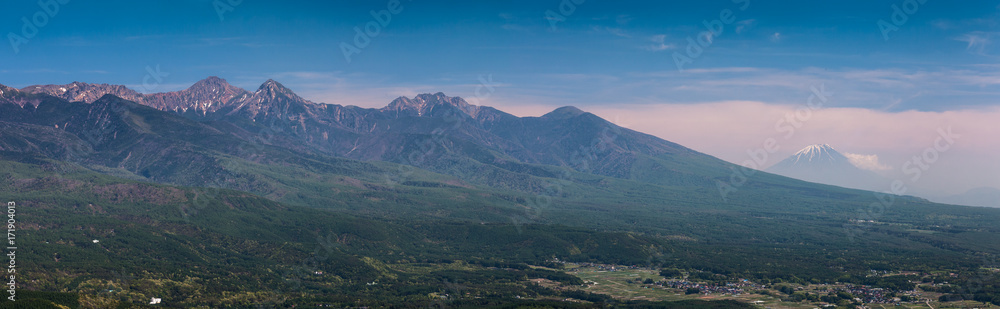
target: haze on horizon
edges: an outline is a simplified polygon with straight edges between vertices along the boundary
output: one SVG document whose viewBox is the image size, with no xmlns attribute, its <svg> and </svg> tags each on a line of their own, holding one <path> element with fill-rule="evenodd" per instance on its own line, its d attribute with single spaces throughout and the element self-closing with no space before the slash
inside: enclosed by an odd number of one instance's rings
<svg viewBox="0 0 1000 309">
<path fill-rule="evenodd" d="M 825 143 L 854 156 L 868 168 L 890 179 L 912 179 L 903 166 L 933 147 L 942 129 L 962 136 L 930 165 L 912 185 L 943 196 L 979 187 L 1000 188 L 999 140 L 1000 76 L 996 41 L 1000 36 L 1000 6 L 987 0 L 955 3 L 928 1 L 905 7 L 905 1 L 806 3 L 749 0 L 666 3 L 579 1 L 513 1 L 489 3 L 453 3 L 422 1 L 360 1 L 345 3 L 301 1 L 290 4 L 243 1 L 188 0 L 168 2 L 67 2 L 52 13 L 34 2 L 12 3 L 0 14 L 0 30 L 7 32 L 8 43 L 1 50 L 0 83 L 18 88 L 36 84 L 63 84 L 75 81 L 126 85 L 141 92 L 177 91 L 214 74 L 251 91 L 266 79 L 276 79 L 310 101 L 381 108 L 396 97 L 441 92 L 522 116 L 542 114 L 560 106 L 573 105 L 628 128 L 648 133 L 741 165 L 770 138 L 779 146 L 759 167 L 770 166 L 807 145 Z M 40 12 L 48 16 L 44 24 L 30 20 Z M 25 19 L 38 31 L 26 32 Z"/>
</svg>

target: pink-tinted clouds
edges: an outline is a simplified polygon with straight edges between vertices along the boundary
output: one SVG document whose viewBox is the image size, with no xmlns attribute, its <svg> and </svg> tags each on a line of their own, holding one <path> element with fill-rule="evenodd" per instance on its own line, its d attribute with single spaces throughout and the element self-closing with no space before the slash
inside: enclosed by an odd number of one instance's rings
<svg viewBox="0 0 1000 309">
<path fill-rule="evenodd" d="M 780 149 L 765 161 L 764 167 L 770 166 L 805 146 L 821 143 L 830 144 L 842 152 L 853 154 L 880 168 L 870 168 L 891 179 L 899 179 L 911 182 L 912 175 L 903 172 L 903 164 L 916 156 L 922 156 L 927 148 L 933 148 L 941 130 L 960 136 L 946 151 L 940 152 L 939 158 L 924 171 L 918 181 L 912 183 L 913 188 L 925 191 L 927 195 L 954 194 L 982 186 L 1000 187 L 1000 162 L 995 154 L 1000 154 L 1000 108 L 935 112 L 906 111 L 892 113 L 859 108 L 824 108 L 813 111 L 791 134 L 786 130 L 779 131 L 776 127 L 779 121 L 804 106 L 780 105 L 749 101 L 726 101 L 700 104 L 663 104 L 619 105 L 584 108 L 589 111 L 617 124 L 669 140 L 733 163 L 741 163 L 749 159 L 747 150 L 760 148 L 768 137 L 776 139 Z M 551 110 L 554 106 L 508 104 L 501 108 L 522 116 L 543 114 Z M 874 155 L 879 160 L 873 163 Z"/>
</svg>

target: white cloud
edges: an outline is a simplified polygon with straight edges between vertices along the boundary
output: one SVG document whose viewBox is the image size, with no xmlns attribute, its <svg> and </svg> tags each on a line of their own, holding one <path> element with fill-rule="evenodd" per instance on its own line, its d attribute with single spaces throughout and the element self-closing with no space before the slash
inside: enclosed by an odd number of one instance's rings
<svg viewBox="0 0 1000 309">
<path fill-rule="evenodd" d="M 955 39 L 966 43 L 967 45 L 966 49 L 971 52 L 974 52 L 979 54 L 983 54 L 987 46 L 992 43 L 992 38 L 998 33 L 992 33 L 980 31 L 976 31 L 967 33 Z"/>
<path fill-rule="evenodd" d="M 650 38 L 650 41 L 655 43 L 644 48 L 651 51 L 662 51 L 676 48 L 676 45 L 672 44 L 666 44 L 665 41 L 666 35 L 661 34 L 659 35 L 655 35 Z"/>
<path fill-rule="evenodd" d="M 873 171 L 884 171 L 891 170 L 893 168 L 880 162 L 878 155 L 870 155 L 847 153 L 842 153 L 852 164 L 861 169 Z"/>
</svg>

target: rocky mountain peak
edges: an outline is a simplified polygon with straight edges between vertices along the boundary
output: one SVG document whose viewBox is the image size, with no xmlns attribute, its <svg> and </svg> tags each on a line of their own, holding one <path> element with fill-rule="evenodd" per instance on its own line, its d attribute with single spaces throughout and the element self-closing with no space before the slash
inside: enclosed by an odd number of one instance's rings
<svg viewBox="0 0 1000 309">
<path fill-rule="evenodd" d="M 308 102 L 300 97 L 292 91 L 273 79 L 269 79 L 261 85 L 256 92 L 253 93 L 253 97 L 260 103 L 262 99 L 273 100 L 280 97 L 284 97 L 295 101 Z"/>
<path fill-rule="evenodd" d="M 19 91 L 15 88 L 10 87 L 2 84 L 0 84 L 0 97 L 2 97 L 6 95 L 11 95 Z"/>
<path fill-rule="evenodd" d="M 7 103 L 12 103 L 23 107 L 27 102 L 21 98 L 19 90 L 15 88 L 0 84 L 0 104 Z"/>
<path fill-rule="evenodd" d="M 197 82 L 185 90 L 173 92 L 157 93 L 146 95 L 141 100 L 137 100 L 136 102 L 159 109 L 164 110 L 185 111 L 192 110 L 204 113 L 217 110 L 223 107 L 234 98 L 248 94 L 246 90 L 229 84 L 226 80 L 215 76 L 212 76 Z"/>
<path fill-rule="evenodd" d="M 197 89 L 216 88 L 226 88 L 235 87 L 228 83 L 225 79 L 220 78 L 216 76 L 211 76 L 199 81 L 192 85 L 189 89 L 193 88 Z"/>
<path fill-rule="evenodd" d="M 313 104 L 312 102 L 304 99 L 299 96 L 294 92 L 280 83 L 271 79 L 269 79 L 259 87 L 257 93 L 265 94 L 267 96 L 273 99 L 274 98 L 282 96 L 293 101 L 297 101 L 302 103 Z"/>
<path fill-rule="evenodd" d="M 272 79 L 269 79 L 263 83 L 258 89 L 258 91 L 286 91 L 289 90 L 280 83 Z"/>
<path fill-rule="evenodd" d="M 62 85 L 35 85 L 26 87 L 21 89 L 22 92 L 35 94 L 40 93 L 46 94 L 71 101 L 80 101 L 88 103 L 92 103 L 106 94 L 112 94 L 118 97 L 134 101 L 142 101 L 143 95 L 122 85 L 97 84 L 93 84 L 74 81 L 73 83 Z"/>
<path fill-rule="evenodd" d="M 449 97 L 441 92 L 433 94 L 417 94 L 414 98 L 400 97 L 394 100 L 382 110 L 391 111 L 406 111 L 413 112 L 420 116 L 426 115 L 437 106 L 446 105 L 454 107 L 473 117 L 477 114 L 480 107 L 470 104 L 460 97 Z"/>
</svg>

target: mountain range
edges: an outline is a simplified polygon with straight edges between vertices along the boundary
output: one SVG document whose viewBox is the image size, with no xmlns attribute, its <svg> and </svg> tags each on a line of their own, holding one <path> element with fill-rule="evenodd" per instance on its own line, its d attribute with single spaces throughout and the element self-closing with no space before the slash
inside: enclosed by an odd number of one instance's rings
<svg viewBox="0 0 1000 309">
<path fill-rule="evenodd" d="M 561 191 L 579 184 L 564 179 L 593 175 L 611 178 L 601 180 L 653 185 L 663 190 L 692 188 L 711 191 L 730 177 L 732 164 L 650 135 L 626 129 L 571 106 L 559 108 L 540 117 L 518 117 L 487 106 L 474 106 L 459 98 L 437 93 L 398 98 L 379 109 L 316 103 L 304 99 L 274 80 L 267 80 L 253 93 L 234 86 L 217 77 L 206 78 L 179 92 L 142 94 L 120 85 L 73 83 L 65 85 L 37 85 L 16 89 L 0 85 L 0 104 L 2 124 L 21 127 L 3 138 L 0 149 L 10 151 L 36 151 L 56 159 L 76 161 L 102 172 L 130 178 L 177 185 L 216 186 L 256 193 L 277 198 L 303 189 L 256 173 L 248 177 L 249 164 L 272 166 L 278 160 L 287 160 L 281 164 L 311 171 L 318 165 L 346 162 L 367 166 L 390 162 L 434 173 L 459 186 L 491 188 L 533 194 L 552 194 L 553 179 L 569 185 Z M 859 179 L 872 175 L 851 165 L 844 156 L 826 145 L 807 148 L 773 167 L 768 171 L 814 182 L 810 175 L 837 176 L 833 184 L 849 188 L 874 189 Z M 754 178 L 754 185 L 809 186 L 763 172 Z M 409 173 L 383 172 L 366 180 L 378 184 L 394 184 L 408 181 Z M 303 205 L 318 194 L 298 194 Z M 356 174 L 342 169 L 346 177 Z"/>
<path fill-rule="evenodd" d="M 213 76 L 178 92 L 142 94 L 119 85 L 94 84 L 40 85 L 18 89 L 0 85 L 0 155 L 5 193 L 30 206 L 26 211 L 46 218 L 28 237 L 40 243 L 27 254 L 46 263 L 34 271 L 53 269 L 72 273 L 76 281 L 42 280 L 36 288 L 79 291 L 81 286 L 99 286 L 110 270 L 92 271 L 85 260 L 59 264 L 63 251 L 119 267 L 150 264 L 173 267 L 195 259 L 212 266 L 181 273 L 203 278 L 210 271 L 241 273 L 240 282 L 266 283 L 277 270 L 294 268 L 293 262 L 269 252 L 279 248 L 304 258 L 315 244 L 314 236 L 337 228 L 337 262 L 323 267 L 338 274 L 337 284 L 315 281 L 315 290 L 360 292 L 356 283 L 371 277 L 409 287 L 450 280 L 435 276 L 408 281 L 412 261 L 432 261 L 437 267 L 457 259 L 485 263 L 549 263 L 554 259 L 588 262 L 609 262 L 678 267 L 765 280 L 832 282 L 846 273 L 863 276 L 876 267 L 916 269 L 928 265 L 965 265 L 964 251 L 996 251 L 998 210 L 936 204 L 909 196 L 884 196 L 867 191 L 807 182 L 760 171 L 741 180 L 734 174 L 740 167 L 665 140 L 618 126 L 575 107 L 561 107 L 539 117 L 520 117 L 439 93 L 396 98 L 381 109 L 310 102 L 272 79 L 250 93 Z M 809 161 L 826 169 L 846 169 L 843 158 L 830 147 L 817 145 L 778 165 L 795 167 Z M 184 252 L 181 257 L 157 258 L 167 254 L 147 245 L 142 253 L 125 237 L 88 247 L 65 247 L 64 238 L 110 237 L 120 233 Z M 382 292 L 426 296 L 430 291 L 387 288 Z M 240 290 L 239 284 L 223 281 L 205 285 Z M 148 276 L 179 281 L 187 280 L 165 272 Z M 884 203 L 884 212 L 872 213 L 872 203 Z"/>
<path fill-rule="evenodd" d="M 381 109 L 313 103 L 300 97 L 277 82 L 269 80 L 252 93 L 235 87 L 216 77 L 209 77 L 182 91 L 144 95 L 117 85 L 74 83 L 67 85 L 30 86 L 5 96 L 9 101 L 23 105 L 29 101 L 18 101 L 19 94 L 28 95 L 46 94 L 66 100 L 94 103 L 109 95 L 206 123 L 221 132 L 247 138 L 264 133 L 270 140 L 266 143 L 301 151 L 369 161 L 378 160 L 414 165 L 441 172 L 459 167 L 505 173 L 509 165 L 538 164 L 565 166 L 595 174 L 623 178 L 642 178 L 665 184 L 697 182 L 710 183 L 709 179 L 696 175 L 688 164 L 679 165 L 671 158 L 690 158 L 714 168 L 724 168 L 724 162 L 652 136 L 618 127 L 594 115 L 572 107 L 561 108 L 541 117 L 517 117 L 490 107 L 472 106 L 461 98 L 449 97 L 441 93 L 419 95 L 413 98 L 400 97 Z M 422 162 L 411 162 L 413 153 L 421 153 Z M 427 137 L 440 147 L 428 149 Z M 656 168 L 636 168 L 643 165 L 660 166 Z M 39 98 L 29 104 L 37 106 Z"/>
</svg>

